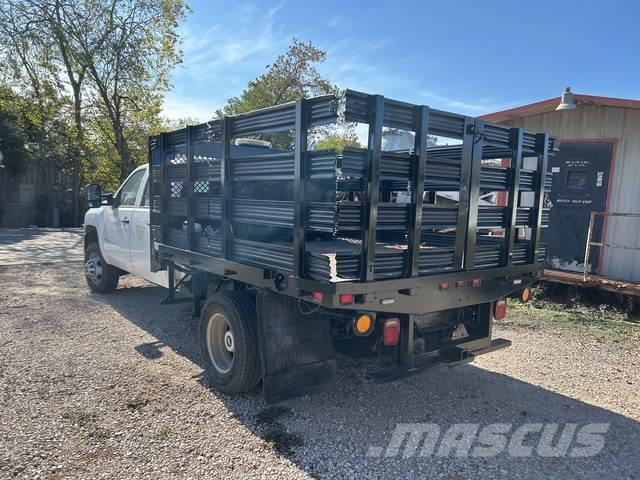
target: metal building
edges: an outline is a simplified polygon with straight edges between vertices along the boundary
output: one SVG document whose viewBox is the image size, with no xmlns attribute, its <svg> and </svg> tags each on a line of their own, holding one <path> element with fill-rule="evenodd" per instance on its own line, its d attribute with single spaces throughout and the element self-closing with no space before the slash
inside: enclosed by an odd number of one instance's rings
<svg viewBox="0 0 640 480">
<path fill-rule="evenodd" d="M 559 138 L 559 152 L 550 164 L 553 180 L 551 200 L 552 206 L 548 236 L 547 264 L 552 269 L 587 273 L 621 281 L 640 283 L 640 217 L 595 215 L 591 241 L 603 245 L 590 247 L 586 269 L 584 259 L 591 212 L 627 213 L 640 214 L 640 100 L 636 100 L 573 94 L 567 88 L 565 95 L 507 110 L 484 115 L 483 119 L 536 131 L 545 131 Z"/>
</svg>

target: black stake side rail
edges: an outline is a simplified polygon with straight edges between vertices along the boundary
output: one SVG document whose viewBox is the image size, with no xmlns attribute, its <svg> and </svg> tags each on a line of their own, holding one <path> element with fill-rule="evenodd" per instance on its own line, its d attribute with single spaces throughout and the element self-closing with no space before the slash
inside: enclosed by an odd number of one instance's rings
<svg viewBox="0 0 640 480">
<path fill-rule="evenodd" d="M 366 196 L 362 211 L 361 282 L 370 282 L 375 278 L 376 236 L 378 232 L 383 128 L 397 128 L 416 132 L 410 179 L 412 200 L 408 229 L 407 258 L 405 276 L 411 278 L 419 274 L 419 254 L 425 180 L 429 175 L 428 151 L 426 147 L 427 133 L 461 140 L 459 196 L 454 256 L 454 270 L 474 269 L 478 232 L 480 188 L 483 169 L 482 161 L 494 152 L 509 151 L 512 158 L 508 179 L 509 201 L 505 233 L 506 244 L 503 252 L 507 266 L 511 265 L 519 200 L 520 169 L 523 155 L 538 157 L 537 171 L 533 172 L 535 201 L 529 265 L 536 266 L 539 262 L 540 242 L 547 157 L 554 144 L 548 135 L 532 134 L 518 129 L 489 124 L 473 118 L 388 99 L 380 95 L 369 95 L 348 90 L 341 99 L 331 96 L 302 100 L 222 119 L 160 135 L 159 145 L 150 143 L 150 161 L 152 177 L 158 180 L 159 210 L 152 209 L 152 253 L 162 243 L 170 246 L 169 235 L 181 235 L 175 224 L 170 230 L 166 213 L 175 202 L 169 200 L 167 184 L 171 179 L 167 171 L 166 152 L 173 145 L 186 145 L 186 181 L 184 187 L 186 202 L 186 250 L 194 250 L 194 167 L 192 163 L 196 142 L 219 141 L 222 145 L 219 165 L 221 194 L 220 223 L 221 227 L 220 256 L 225 261 L 232 261 L 234 208 L 232 186 L 235 164 L 232 159 L 231 147 L 233 138 L 292 130 L 296 139 L 293 156 L 293 222 L 292 273 L 297 279 L 305 277 L 306 187 L 309 176 L 307 144 L 309 128 L 338 121 L 339 117 L 348 122 L 363 122 L 369 124 L 368 156 L 363 177 Z M 454 151 L 456 147 L 443 147 L 441 152 L 433 151 L 434 159 Z M 154 148 L 160 148 L 160 161 L 158 166 Z"/>
</svg>

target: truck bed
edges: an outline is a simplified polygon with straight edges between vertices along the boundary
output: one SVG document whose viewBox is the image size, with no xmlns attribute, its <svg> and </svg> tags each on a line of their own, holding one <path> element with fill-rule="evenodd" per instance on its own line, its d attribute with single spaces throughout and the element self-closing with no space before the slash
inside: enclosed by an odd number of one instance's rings
<svg viewBox="0 0 640 480">
<path fill-rule="evenodd" d="M 478 119 L 347 90 L 342 97 L 327 96 L 298 101 L 150 137 L 152 265 L 162 269 L 163 247 L 173 248 L 173 259 L 178 251 L 262 269 L 266 279 L 280 273 L 288 277 L 325 282 L 366 282 L 492 269 L 529 266 L 532 273 L 540 270 L 545 255 L 541 235 L 549 214 L 544 207 L 544 191 L 550 186 L 546 168 L 548 154 L 553 154 L 553 140 L 547 135 L 486 123 Z M 340 122 L 368 123 L 370 140 L 365 148 L 349 148 L 340 153 L 330 150 L 313 150 L 313 140 L 324 127 Z M 382 151 L 383 128 L 415 131 L 415 145 L 406 152 Z M 238 138 L 272 138 L 273 148 L 236 144 Z M 453 144 L 427 147 L 427 134 L 446 138 Z"/>
</svg>

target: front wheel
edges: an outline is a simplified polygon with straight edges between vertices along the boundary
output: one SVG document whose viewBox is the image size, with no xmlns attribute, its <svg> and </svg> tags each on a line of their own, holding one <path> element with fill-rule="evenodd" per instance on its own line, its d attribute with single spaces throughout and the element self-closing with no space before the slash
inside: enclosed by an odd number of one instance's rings
<svg viewBox="0 0 640 480">
<path fill-rule="evenodd" d="M 256 387 L 261 377 L 261 372 L 259 358 L 255 299 L 250 293 L 235 291 L 222 291 L 211 296 L 201 313 L 200 320 L 200 345 L 204 366 L 213 387 L 220 391 L 228 393 L 239 393 L 249 391 Z"/>
<path fill-rule="evenodd" d="M 84 267 L 85 277 L 87 284 L 92 291 L 99 293 L 109 293 L 115 290 L 117 286 L 119 278 L 117 270 L 106 262 L 101 254 L 100 249 L 97 243 L 90 243 L 85 250 L 85 262 Z"/>
</svg>

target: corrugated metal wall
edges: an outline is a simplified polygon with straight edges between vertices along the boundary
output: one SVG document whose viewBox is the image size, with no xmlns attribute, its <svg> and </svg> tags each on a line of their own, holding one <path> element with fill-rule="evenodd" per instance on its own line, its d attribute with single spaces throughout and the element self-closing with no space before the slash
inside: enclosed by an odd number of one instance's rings
<svg viewBox="0 0 640 480">
<path fill-rule="evenodd" d="M 615 150 L 613 166 L 613 179 L 610 186 L 608 211 L 640 213 L 640 109 L 616 108 L 593 105 L 581 105 L 575 110 L 544 113 L 509 122 L 532 131 L 545 131 L 563 140 L 614 139 L 618 141 Z M 633 251 L 621 249 L 605 248 L 600 274 L 620 280 L 640 282 L 640 250 Z M 607 222 L 605 242 L 613 244 L 640 247 L 640 220 L 631 218 L 610 218 Z"/>
</svg>

